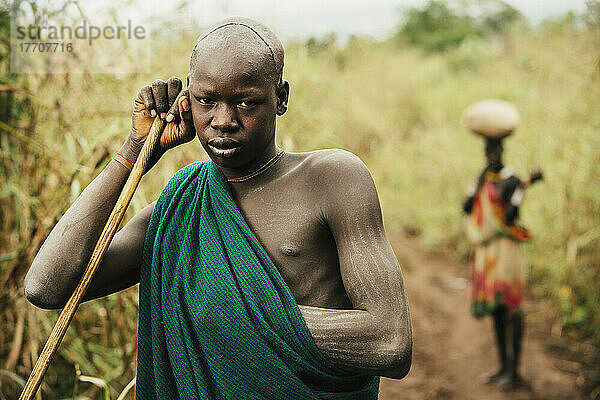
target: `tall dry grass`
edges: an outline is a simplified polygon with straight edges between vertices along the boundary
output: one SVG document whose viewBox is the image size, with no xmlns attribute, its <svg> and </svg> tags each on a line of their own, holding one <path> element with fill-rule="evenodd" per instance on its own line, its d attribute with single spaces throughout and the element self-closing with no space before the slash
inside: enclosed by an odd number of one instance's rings
<svg viewBox="0 0 600 400">
<path fill-rule="evenodd" d="M 459 123 L 463 108 L 481 98 L 498 97 L 514 102 L 521 112 L 523 124 L 506 143 L 505 160 L 524 176 L 537 165 L 543 168 L 547 179 L 528 190 L 521 214 L 535 237 L 524 249 L 528 259 L 531 295 L 550 300 L 556 335 L 600 341 L 600 135 L 600 95 L 598 61 L 599 50 L 597 30 L 579 30 L 558 24 L 536 31 L 519 31 L 492 42 L 474 38 L 448 53 L 426 56 L 414 48 L 355 39 L 345 48 L 288 44 L 285 74 L 291 85 L 290 111 L 278 121 L 278 142 L 287 151 L 305 151 L 336 146 L 357 153 L 372 171 L 381 198 L 386 226 L 390 230 L 406 229 L 419 236 L 426 245 L 465 261 L 469 251 L 462 233 L 460 205 L 465 189 L 484 164 L 481 140 L 467 132 Z M 57 316 L 57 312 L 38 310 L 23 299 L 23 277 L 40 245 L 61 214 L 111 158 L 129 133 L 131 105 L 139 88 L 153 80 L 174 75 L 185 78 L 195 34 L 182 33 L 179 41 L 153 48 L 159 61 L 152 66 L 153 73 L 117 76 L 89 74 L 7 75 L 6 58 L 1 59 L 0 100 L 12 108 L 0 125 L 0 186 L 1 190 L 0 273 L 0 355 L 0 398 L 14 398 L 26 377 Z M 134 376 L 136 344 L 137 292 L 135 288 L 81 306 L 42 387 L 43 398 L 116 396 Z M 130 208 L 129 217 L 156 198 L 171 175 L 184 164 L 206 157 L 196 141 L 169 152 L 143 180 Z"/>
</svg>

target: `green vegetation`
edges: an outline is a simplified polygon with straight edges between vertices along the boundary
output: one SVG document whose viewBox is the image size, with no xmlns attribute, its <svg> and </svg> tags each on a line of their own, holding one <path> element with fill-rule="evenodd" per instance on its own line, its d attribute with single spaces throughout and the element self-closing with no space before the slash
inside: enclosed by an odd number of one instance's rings
<svg viewBox="0 0 600 400">
<path fill-rule="evenodd" d="M 591 3 L 585 21 L 573 16 L 530 29 L 519 23 L 507 27 L 446 8 L 435 1 L 427 7 L 450 13 L 445 28 L 464 33 L 453 35 L 437 34 L 437 27 L 423 31 L 418 24 L 408 28 L 422 10 L 413 10 L 395 37 L 381 44 L 353 38 L 343 49 L 335 47 L 332 40 L 288 44 L 285 76 L 291 83 L 290 110 L 279 122 L 278 143 L 289 152 L 340 146 L 359 155 L 372 172 L 380 194 L 387 230 L 405 230 L 419 235 L 425 245 L 466 261 L 469 250 L 462 231 L 460 205 L 465 189 L 484 165 L 483 142 L 460 126 L 460 116 L 465 107 L 477 100 L 493 97 L 514 102 L 521 112 L 523 124 L 506 143 L 505 160 L 524 176 L 537 165 L 543 168 L 547 179 L 528 190 L 521 214 L 534 239 L 524 247 L 530 267 L 530 295 L 548 301 L 555 326 L 553 333 L 600 345 L 600 84 L 600 33 L 597 3 Z M 170 61 L 152 66 L 152 74 L 120 76 L 83 74 L 9 75 L 6 47 L 0 47 L 0 196 L 0 373 L 0 398 L 14 398 L 49 334 L 58 312 L 41 311 L 24 301 L 22 285 L 24 275 L 45 236 L 73 200 L 113 156 L 129 132 L 131 107 L 138 88 L 158 77 L 186 76 L 194 36 L 187 36 L 167 46 L 154 45 L 158 60 Z M 135 369 L 137 290 L 133 289 L 81 306 L 43 385 L 44 398 L 117 396 L 133 378 Z M 170 151 L 145 178 L 131 206 L 129 217 L 156 198 L 171 175 L 187 163 L 206 157 L 197 141 Z M 589 391 L 600 381 L 592 368 L 583 378 Z M 6 14 L 0 14 L 2 43 L 7 39 Z M 454 38 L 449 45 L 439 42 L 442 37 Z"/>
<path fill-rule="evenodd" d="M 422 49 L 427 53 L 437 52 L 456 47 L 469 38 L 480 37 L 496 34 L 504 34 L 518 23 L 525 24 L 524 18 L 517 10 L 500 0 L 481 0 L 469 2 L 469 7 L 453 7 L 442 1 L 432 0 L 423 8 L 414 8 L 407 11 L 404 21 L 394 38 L 398 42 L 404 42 Z"/>
</svg>

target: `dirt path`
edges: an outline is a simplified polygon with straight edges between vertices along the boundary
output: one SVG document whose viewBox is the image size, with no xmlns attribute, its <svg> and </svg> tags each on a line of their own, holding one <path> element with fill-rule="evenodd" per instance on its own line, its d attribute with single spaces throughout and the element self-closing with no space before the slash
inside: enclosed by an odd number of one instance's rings
<svg viewBox="0 0 600 400">
<path fill-rule="evenodd" d="M 482 383 L 480 376 L 496 369 L 497 359 L 490 319 L 476 320 L 470 316 L 467 287 L 468 267 L 449 261 L 443 257 L 423 251 L 416 240 L 402 236 L 391 236 L 392 244 L 404 271 L 412 317 L 414 342 L 413 365 L 410 374 L 402 381 L 382 379 L 380 398 L 384 400 L 400 399 L 404 400 L 421 399 L 475 399 L 479 400 L 528 399 L 552 400 L 583 399 L 576 386 L 576 376 L 557 368 L 565 363 L 545 350 L 544 341 L 547 334 L 542 322 L 535 322 L 535 318 L 528 317 L 525 333 L 522 368 L 522 374 L 529 384 L 529 388 L 511 392 L 503 392 L 494 386 Z M 539 305 L 528 302 L 524 306 L 527 318 Z"/>
</svg>

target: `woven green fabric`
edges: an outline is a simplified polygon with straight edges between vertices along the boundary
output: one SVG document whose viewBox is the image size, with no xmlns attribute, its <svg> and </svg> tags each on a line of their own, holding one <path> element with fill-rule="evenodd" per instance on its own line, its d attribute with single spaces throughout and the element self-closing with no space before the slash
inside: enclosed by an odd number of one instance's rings
<svg viewBox="0 0 600 400">
<path fill-rule="evenodd" d="M 154 209 L 145 242 L 140 281 L 136 399 L 377 399 L 379 377 L 351 375 L 340 370 L 325 358 L 315 345 L 293 296 L 272 261 L 248 226 L 232 198 L 228 185 L 218 167 L 211 161 L 192 164 L 179 171 L 165 187 Z M 362 390 L 340 393 L 344 385 L 358 382 Z M 307 384 L 314 381 L 320 390 L 311 389 Z"/>
</svg>

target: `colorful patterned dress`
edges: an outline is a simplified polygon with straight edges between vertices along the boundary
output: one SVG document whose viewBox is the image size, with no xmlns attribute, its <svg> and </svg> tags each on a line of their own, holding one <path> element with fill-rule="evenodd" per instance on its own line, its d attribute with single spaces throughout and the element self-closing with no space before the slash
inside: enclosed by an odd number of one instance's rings
<svg viewBox="0 0 600 400">
<path fill-rule="evenodd" d="M 473 206 L 466 218 L 466 233 L 470 242 L 475 246 L 472 267 L 472 313 L 477 317 L 491 314 L 498 306 L 505 306 L 510 313 L 519 312 L 525 285 L 522 257 L 518 242 L 529 240 L 529 234 L 527 230 L 511 221 L 507 221 L 507 208 L 512 206 L 516 210 L 522 200 L 523 192 L 520 181 L 509 167 L 504 167 L 500 172 L 484 171 L 473 194 Z"/>
</svg>

